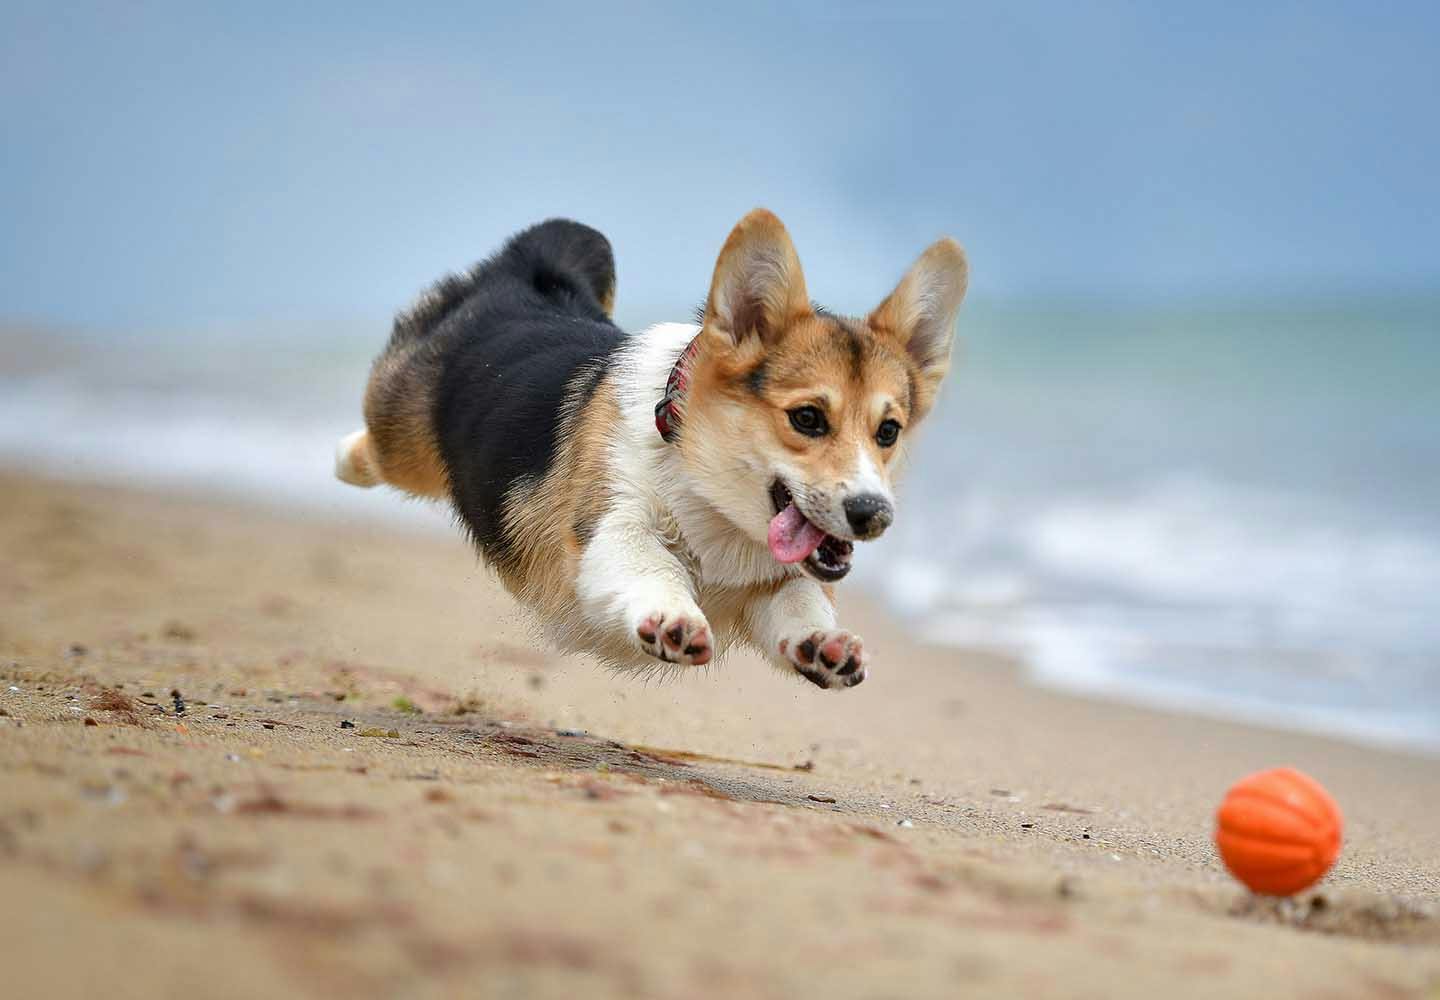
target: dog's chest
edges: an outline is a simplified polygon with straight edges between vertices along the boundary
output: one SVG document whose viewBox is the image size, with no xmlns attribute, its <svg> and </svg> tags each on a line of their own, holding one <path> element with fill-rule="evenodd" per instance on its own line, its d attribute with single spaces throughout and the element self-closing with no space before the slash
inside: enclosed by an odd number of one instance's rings
<svg viewBox="0 0 1440 1000">
<path fill-rule="evenodd" d="M 748 538 L 726 519 L 702 502 L 689 497 L 673 498 L 663 505 L 658 527 L 663 541 L 687 568 L 698 592 L 710 588 L 747 588 L 772 583 L 784 575 L 784 569 L 776 564 L 765 547 Z"/>
</svg>

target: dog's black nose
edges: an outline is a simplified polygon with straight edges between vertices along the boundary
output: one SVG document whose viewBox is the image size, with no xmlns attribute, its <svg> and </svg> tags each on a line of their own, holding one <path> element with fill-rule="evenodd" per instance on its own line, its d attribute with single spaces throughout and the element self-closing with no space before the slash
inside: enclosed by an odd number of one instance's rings
<svg viewBox="0 0 1440 1000">
<path fill-rule="evenodd" d="M 894 512 L 892 504 L 882 496 L 875 494 L 864 494 L 844 499 L 843 506 L 847 520 L 857 535 L 864 537 L 878 534 L 886 529 L 893 521 Z"/>
</svg>

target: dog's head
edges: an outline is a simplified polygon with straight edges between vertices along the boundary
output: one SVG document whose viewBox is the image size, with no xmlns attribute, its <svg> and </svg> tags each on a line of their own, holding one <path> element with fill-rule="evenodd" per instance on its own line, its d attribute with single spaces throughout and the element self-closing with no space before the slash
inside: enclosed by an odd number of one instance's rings
<svg viewBox="0 0 1440 1000">
<path fill-rule="evenodd" d="M 853 541 L 877 538 L 895 519 L 891 480 L 908 436 L 931 407 L 949 365 L 955 319 L 967 285 L 966 257 L 958 243 L 945 238 L 928 247 L 887 298 L 864 319 L 841 318 L 812 306 L 794 246 L 777 216 L 758 208 L 736 225 L 719 254 L 704 315 L 699 347 L 691 370 L 680 446 L 687 470 L 704 498 L 749 537 L 766 542 L 777 561 L 802 564 L 811 575 L 826 581 L 839 580 L 850 568 Z"/>
</svg>

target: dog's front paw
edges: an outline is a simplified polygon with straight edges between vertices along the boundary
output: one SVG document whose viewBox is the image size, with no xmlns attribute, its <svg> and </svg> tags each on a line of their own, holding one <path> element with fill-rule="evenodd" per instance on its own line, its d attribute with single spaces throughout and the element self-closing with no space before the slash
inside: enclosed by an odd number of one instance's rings
<svg viewBox="0 0 1440 1000">
<path fill-rule="evenodd" d="M 713 653 L 713 644 L 708 622 L 699 612 L 655 611 L 642 616 L 634 632 L 640 648 L 650 655 L 666 662 L 684 665 L 702 665 L 709 662 Z"/>
<path fill-rule="evenodd" d="M 835 689 L 855 686 L 866 678 L 866 662 L 862 639 L 846 630 L 816 630 L 780 640 L 778 647 L 779 655 L 809 681 L 822 688 Z"/>
</svg>

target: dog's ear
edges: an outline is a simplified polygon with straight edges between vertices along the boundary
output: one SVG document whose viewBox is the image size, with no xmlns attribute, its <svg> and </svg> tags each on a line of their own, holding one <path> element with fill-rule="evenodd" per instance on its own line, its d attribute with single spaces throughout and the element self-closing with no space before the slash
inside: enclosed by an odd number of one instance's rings
<svg viewBox="0 0 1440 1000">
<path fill-rule="evenodd" d="M 912 404 L 918 415 L 928 410 L 941 381 L 948 370 L 956 318 L 968 284 L 968 266 L 963 249 L 954 239 L 944 238 L 929 246 L 911 267 L 894 290 L 868 317 L 868 324 L 879 335 L 897 340 L 918 367 L 920 398 Z"/>
<path fill-rule="evenodd" d="M 766 209 L 755 209 L 745 216 L 731 232 L 718 257 L 704 314 L 704 327 L 725 334 L 737 345 L 753 335 L 763 343 L 773 342 L 793 321 L 810 313 L 811 308 L 799 260 L 788 233 L 778 217 Z"/>
</svg>

